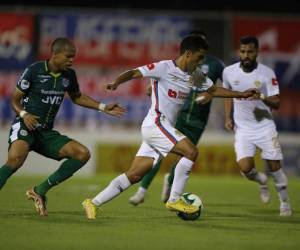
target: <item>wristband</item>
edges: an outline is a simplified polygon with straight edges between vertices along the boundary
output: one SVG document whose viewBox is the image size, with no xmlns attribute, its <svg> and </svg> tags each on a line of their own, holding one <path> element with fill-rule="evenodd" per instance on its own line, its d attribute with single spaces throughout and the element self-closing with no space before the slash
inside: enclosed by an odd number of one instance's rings
<svg viewBox="0 0 300 250">
<path fill-rule="evenodd" d="M 20 111 L 19 115 L 22 119 L 26 113 L 27 114 L 28 113 L 24 110 L 23 110 L 21 111 Z"/>
<path fill-rule="evenodd" d="M 99 103 L 99 104 L 98 108 L 100 112 L 104 111 L 106 107 L 106 104 L 102 103 Z"/>
<path fill-rule="evenodd" d="M 265 98 L 266 98 L 264 94 L 261 93 L 260 96 L 260 100 L 265 100 Z"/>
</svg>

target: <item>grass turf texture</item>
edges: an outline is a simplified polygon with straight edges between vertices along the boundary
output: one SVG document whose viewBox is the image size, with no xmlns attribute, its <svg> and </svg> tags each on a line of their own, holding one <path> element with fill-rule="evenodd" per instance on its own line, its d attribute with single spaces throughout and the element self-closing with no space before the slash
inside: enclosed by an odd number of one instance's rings
<svg viewBox="0 0 300 250">
<path fill-rule="evenodd" d="M 279 204 L 272 182 L 268 182 L 272 192 L 272 199 L 270 204 L 265 205 L 260 202 L 258 195 L 258 186 L 239 176 L 235 177 L 219 176 L 212 177 L 191 175 L 186 191 L 195 193 L 202 198 L 204 205 L 204 210 L 199 220 L 193 221 L 184 221 L 180 219 L 173 213 L 166 210 L 160 200 L 160 192 L 162 181 L 162 176 L 158 176 L 151 187 L 145 203 L 137 207 L 128 204 L 128 199 L 137 188 L 131 188 L 109 203 L 104 206 L 96 221 L 90 221 L 85 218 L 80 203 L 84 198 L 92 197 L 110 181 L 113 176 L 99 176 L 91 178 L 82 178 L 74 177 L 50 191 L 48 195 L 48 204 L 49 218 L 42 218 L 36 215 L 31 201 L 27 201 L 24 194 L 27 189 L 35 184 L 40 183 L 43 178 L 37 177 L 14 176 L 0 192 L 0 249 L 19 249 L 42 250 L 53 249 L 57 250 L 66 249 L 94 249 L 156 249 L 229 249 L 233 250 L 248 249 L 298 249 L 300 242 L 300 182 L 298 178 L 290 179 L 289 189 L 294 212 L 293 216 L 289 218 L 280 218 L 278 208 Z"/>
</svg>

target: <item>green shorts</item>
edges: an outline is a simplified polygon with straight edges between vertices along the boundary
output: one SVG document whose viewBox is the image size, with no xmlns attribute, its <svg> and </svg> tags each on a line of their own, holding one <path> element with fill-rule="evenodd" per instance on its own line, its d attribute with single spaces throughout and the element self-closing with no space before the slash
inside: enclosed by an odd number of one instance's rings
<svg viewBox="0 0 300 250">
<path fill-rule="evenodd" d="M 29 145 L 30 149 L 46 157 L 57 160 L 61 160 L 61 157 L 59 157 L 59 153 L 60 149 L 72 139 L 64 135 L 62 135 L 58 132 L 54 130 L 48 129 L 37 129 L 33 131 L 29 131 L 23 122 L 19 120 L 15 120 L 11 127 L 8 140 L 9 148 L 14 141 L 18 140 L 22 140 L 26 141 Z"/>
<path fill-rule="evenodd" d="M 183 121 L 179 119 L 178 119 L 175 127 L 186 136 L 189 138 L 194 145 L 197 145 L 200 138 L 204 130 L 203 128 L 193 127 L 186 124 L 187 123 Z"/>
</svg>

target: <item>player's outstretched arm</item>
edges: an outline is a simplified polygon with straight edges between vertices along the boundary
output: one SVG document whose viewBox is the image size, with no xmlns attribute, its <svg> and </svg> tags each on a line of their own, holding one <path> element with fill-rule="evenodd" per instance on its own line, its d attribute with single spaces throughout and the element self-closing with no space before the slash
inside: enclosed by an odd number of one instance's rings
<svg viewBox="0 0 300 250">
<path fill-rule="evenodd" d="M 214 97 L 233 98 L 246 98 L 251 97 L 255 99 L 259 99 L 260 94 L 258 90 L 256 89 L 250 89 L 246 91 L 242 92 L 237 91 L 233 91 L 222 87 L 212 86 L 208 89 L 207 88 L 207 93 Z M 210 96 L 208 96 L 205 91 L 204 93 L 199 94 L 196 99 L 197 102 L 203 104 L 207 103 L 208 97 Z"/>
<path fill-rule="evenodd" d="M 75 104 L 88 108 L 97 110 L 113 116 L 120 117 L 121 117 L 125 114 L 127 110 L 123 107 L 121 106 L 117 103 L 112 103 L 108 104 L 100 103 L 96 101 L 90 97 L 79 92 L 80 93 L 69 93 L 70 97 Z"/>
<path fill-rule="evenodd" d="M 142 73 L 137 69 L 131 69 L 133 70 L 129 70 L 122 73 L 116 78 L 114 82 L 106 84 L 106 89 L 109 90 L 115 90 L 117 89 L 119 85 L 127 81 L 134 79 L 143 77 Z"/>
</svg>

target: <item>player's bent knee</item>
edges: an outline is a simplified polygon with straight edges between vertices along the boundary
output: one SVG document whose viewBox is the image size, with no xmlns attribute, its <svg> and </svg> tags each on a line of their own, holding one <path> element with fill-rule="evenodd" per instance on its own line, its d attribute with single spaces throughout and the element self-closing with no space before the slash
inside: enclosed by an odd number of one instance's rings
<svg viewBox="0 0 300 250">
<path fill-rule="evenodd" d="M 25 158 L 24 156 L 12 156 L 14 157 L 9 157 L 9 158 L 6 163 L 6 165 L 10 166 L 16 169 L 20 168 L 23 165 Z"/>
<path fill-rule="evenodd" d="M 142 176 L 140 175 L 129 173 L 125 174 L 127 175 L 128 179 L 132 185 L 133 184 L 138 183 L 142 178 Z"/>
<path fill-rule="evenodd" d="M 185 156 L 187 158 L 192 161 L 196 161 L 196 160 L 198 156 L 198 152 L 196 148 L 193 148 L 187 152 Z"/>
<path fill-rule="evenodd" d="M 85 147 L 81 147 L 74 156 L 74 158 L 83 162 L 87 162 L 90 158 L 91 156 L 89 150 Z"/>
</svg>

